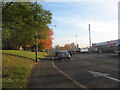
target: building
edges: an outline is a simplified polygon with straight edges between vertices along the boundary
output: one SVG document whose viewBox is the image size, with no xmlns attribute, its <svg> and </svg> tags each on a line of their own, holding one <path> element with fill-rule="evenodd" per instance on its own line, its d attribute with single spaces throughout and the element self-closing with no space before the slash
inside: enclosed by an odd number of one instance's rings
<svg viewBox="0 0 120 90">
<path fill-rule="evenodd" d="M 92 48 L 97 48 L 98 51 L 101 50 L 101 52 L 115 52 L 118 48 L 119 43 L 120 45 L 120 39 L 116 40 L 107 41 L 99 43 L 94 43 L 92 44 Z"/>
</svg>

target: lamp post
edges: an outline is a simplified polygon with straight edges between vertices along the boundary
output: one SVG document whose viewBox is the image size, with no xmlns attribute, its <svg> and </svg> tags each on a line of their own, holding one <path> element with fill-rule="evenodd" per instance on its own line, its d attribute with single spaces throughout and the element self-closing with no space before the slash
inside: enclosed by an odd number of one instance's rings
<svg viewBox="0 0 120 90">
<path fill-rule="evenodd" d="M 76 37 L 76 50 L 77 48 L 77 35 L 75 35 Z"/>
<path fill-rule="evenodd" d="M 69 39 L 68 41 L 68 46 L 69 44 Z"/>
</svg>

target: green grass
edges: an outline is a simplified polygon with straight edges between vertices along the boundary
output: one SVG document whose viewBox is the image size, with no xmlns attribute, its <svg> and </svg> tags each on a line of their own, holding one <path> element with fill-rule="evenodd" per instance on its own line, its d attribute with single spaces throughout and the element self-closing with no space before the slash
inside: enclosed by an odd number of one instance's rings
<svg viewBox="0 0 120 90">
<path fill-rule="evenodd" d="M 2 53 L 5 54 L 9 54 L 21 56 L 33 59 L 35 60 L 35 52 L 25 51 L 11 50 L 2 50 Z M 45 54 L 40 52 L 38 52 L 38 58 L 44 58 L 45 56 Z"/>
<path fill-rule="evenodd" d="M 25 88 L 28 82 L 28 78 L 30 75 L 32 69 L 36 62 L 33 60 L 27 59 L 29 58 L 34 59 L 35 59 L 34 56 L 35 52 L 22 51 L 8 50 L 3 50 L 3 53 L 6 53 L 4 54 L 2 54 L 2 76 L 3 76 L 2 80 L 2 84 L 3 88 L 23 88 L 23 87 Z M 39 53 L 39 57 L 42 58 L 46 55 L 42 55 L 45 53 Z M 17 57 L 20 56 L 27 57 L 27 58 Z M 19 55 L 17 56 L 11 56 L 13 55 Z M 11 55 L 6 55 L 8 54 L 13 54 Z"/>
</svg>

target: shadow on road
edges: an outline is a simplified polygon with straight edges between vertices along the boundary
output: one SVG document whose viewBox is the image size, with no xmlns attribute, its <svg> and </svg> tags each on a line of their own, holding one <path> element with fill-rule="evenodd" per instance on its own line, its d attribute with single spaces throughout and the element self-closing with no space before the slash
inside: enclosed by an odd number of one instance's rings
<svg viewBox="0 0 120 90">
<path fill-rule="evenodd" d="M 44 60 L 52 60 L 52 58 L 50 57 L 46 57 L 44 58 L 39 58 L 37 59 Z"/>
<path fill-rule="evenodd" d="M 52 57 L 51 56 L 47 56 L 44 58 L 38 58 L 39 60 L 44 61 L 61 61 L 61 59 L 57 59 L 56 57 L 56 59 L 52 59 Z"/>
</svg>

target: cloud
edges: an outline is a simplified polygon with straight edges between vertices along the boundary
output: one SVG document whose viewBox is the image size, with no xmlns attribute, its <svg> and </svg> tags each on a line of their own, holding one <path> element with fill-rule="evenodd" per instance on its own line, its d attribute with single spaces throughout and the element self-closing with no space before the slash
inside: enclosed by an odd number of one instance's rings
<svg viewBox="0 0 120 90">
<path fill-rule="evenodd" d="M 114 32 L 112 31 L 117 32 L 118 30 L 118 22 L 116 21 L 110 21 L 112 22 L 106 21 L 102 22 L 96 21 L 90 21 L 88 22 L 86 21 L 81 23 L 79 22 L 75 24 L 78 28 L 84 28 L 84 30 L 88 30 L 88 24 L 92 25 L 91 26 L 91 30 L 95 31 L 96 32 L 106 32 L 104 33 L 109 32 L 107 33 L 112 32 Z"/>
<path fill-rule="evenodd" d="M 66 11 L 65 15 L 61 15 L 53 16 L 53 20 L 57 22 L 59 27 L 59 24 L 64 27 L 60 28 L 63 34 L 65 33 L 62 30 L 68 26 L 70 27 L 69 32 L 72 33 L 72 32 L 74 33 L 73 36 L 75 33 L 79 33 L 78 40 L 77 40 L 81 48 L 82 47 L 89 46 L 88 26 L 89 23 L 91 26 L 92 39 L 92 43 L 97 43 L 112 40 L 117 39 L 118 35 L 118 12 L 117 3 L 107 3 L 95 4 L 95 3 L 91 5 L 92 4 L 86 3 L 88 4 L 87 8 L 86 6 L 79 7 L 79 4 L 77 3 L 77 6 L 75 6 L 79 8 L 72 8 L 71 11 Z M 72 36 L 67 37 L 69 36 L 61 38 L 55 38 L 55 40 L 53 42 L 53 46 L 55 46 L 57 44 L 61 45 L 65 45 L 68 41 L 68 39 L 70 43 L 71 42 L 76 42 L 74 36 L 70 37 Z M 76 3 L 67 3 L 72 6 L 71 7 L 75 5 Z M 79 11 L 77 12 L 72 12 L 74 11 Z M 80 12 L 83 11 L 82 13 Z M 60 29 L 59 32 L 60 34 Z M 81 13 L 78 13 L 79 12 Z M 57 31 L 56 32 L 57 34 Z"/>
<path fill-rule="evenodd" d="M 70 19 L 72 18 L 66 18 L 60 17 L 56 18 L 58 17 L 54 18 L 56 20 L 63 23 L 70 24 L 73 26 L 75 26 L 77 28 L 82 28 L 84 30 L 88 30 L 88 24 L 91 24 L 92 31 L 93 30 L 97 32 L 105 32 L 118 31 L 118 21 L 117 20 L 111 21 L 97 21 L 97 19 L 93 21 L 91 20 L 84 19 L 80 18 L 79 19 L 75 18 Z"/>
<path fill-rule="evenodd" d="M 74 30 L 78 30 L 76 31 L 81 32 L 81 31 L 85 32 L 84 36 L 81 34 L 78 38 L 78 43 L 81 45 L 79 45 L 80 47 L 89 46 L 89 38 L 87 32 L 88 34 L 88 24 L 92 25 L 91 26 L 92 40 L 93 43 L 101 42 L 109 40 L 113 39 L 111 40 L 117 39 L 118 35 L 118 24 L 117 20 L 111 21 L 101 21 L 93 20 L 95 21 L 90 20 L 92 21 L 86 19 L 82 19 L 82 17 L 80 20 L 75 18 L 69 19 L 70 18 L 65 18 L 61 17 L 63 18 L 57 18 L 55 19 L 63 23 L 69 24 L 71 27 L 71 25 L 75 27 Z M 72 38 L 66 38 L 56 39 L 54 42 L 54 46 L 57 42 L 60 45 L 65 45 L 68 41 L 69 39 L 72 42 L 76 42 L 75 39 L 75 37 L 70 37 Z M 64 35 L 64 32 L 63 33 Z"/>
<path fill-rule="evenodd" d="M 68 38 L 64 38 L 56 39 L 56 37 L 53 41 L 53 47 L 56 45 L 65 46 L 63 45 L 70 43 L 68 44 L 72 43 L 75 43 L 76 45 L 76 37 L 70 37 Z M 79 37 L 78 35 L 77 40 L 77 45 L 78 43 L 80 48 L 81 47 L 88 46 L 89 40 L 88 42 L 88 37 Z M 69 43 L 68 41 L 69 39 Z"/>
</svg>

